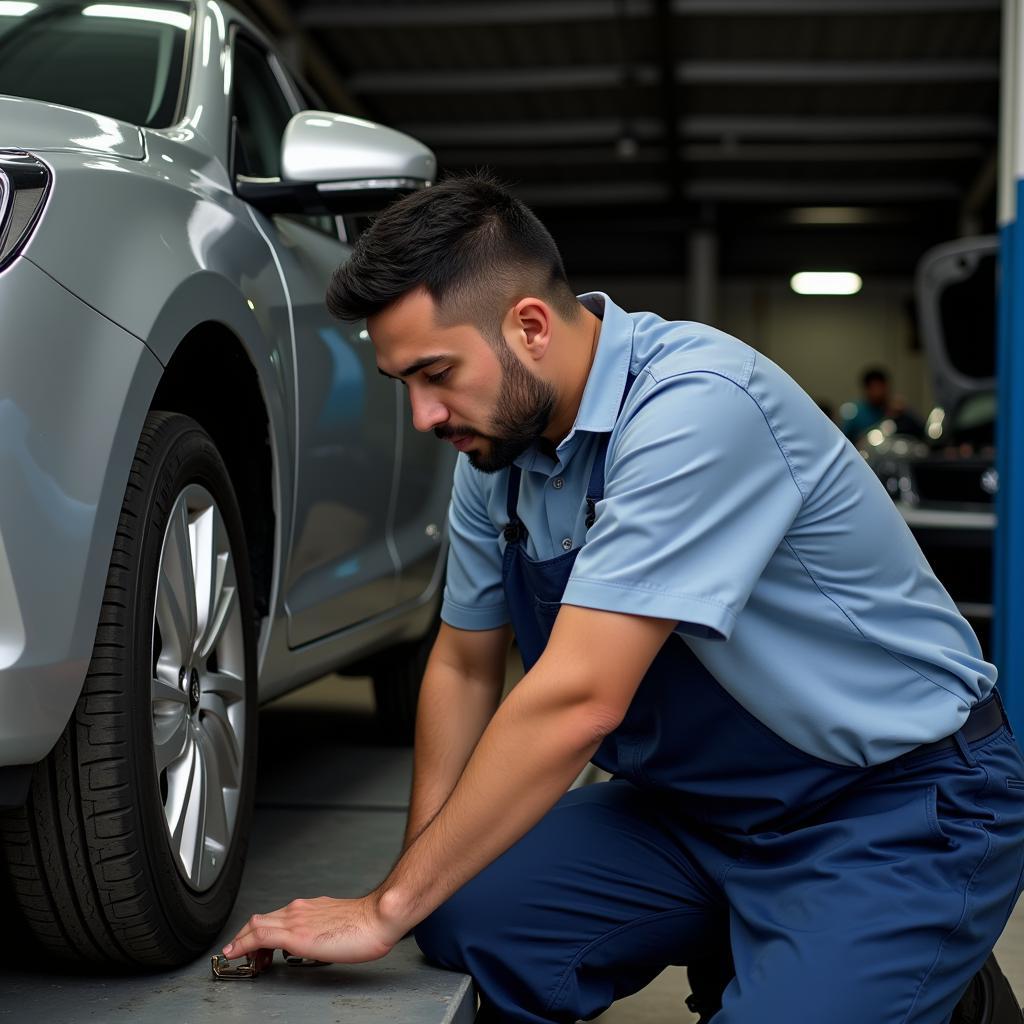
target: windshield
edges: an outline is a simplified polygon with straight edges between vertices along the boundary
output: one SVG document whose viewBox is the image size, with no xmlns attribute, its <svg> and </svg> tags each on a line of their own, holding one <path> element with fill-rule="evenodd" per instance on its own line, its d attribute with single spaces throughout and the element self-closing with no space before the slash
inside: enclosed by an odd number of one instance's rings
<svg viewBox="0 0 1024 1024">
<path fill-rule="evenodd" d="M 174 120 L 181 80 L 187 32 L 192 18 L 188 3 L 116 4 L 46 3 L 0 2 L 0 93 L 79 108 L 146 127 L 168 127 Z"/>
</svg>

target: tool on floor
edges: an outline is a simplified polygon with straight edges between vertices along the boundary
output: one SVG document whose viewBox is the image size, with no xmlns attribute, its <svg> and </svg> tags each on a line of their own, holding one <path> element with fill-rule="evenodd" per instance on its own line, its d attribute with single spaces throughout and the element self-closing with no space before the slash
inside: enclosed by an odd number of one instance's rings
<svg viewBox="0 0 1024 1024">
<path fill-rule="evenodd" d="M 266 967 L 262 967 L 250 956 L 245 957 L 245 962 L 233 963 L 226 957 L 222 955 L 215 955 L 210 958 L 213 978 L 219 980 L 250 980 L 255 978 L 272 963 L 272 958 L 266 963 Z M 289 966 L 324 966 L 327 962 L 294 955 L 282 950 L 284 962 Z"/>
<path fill-rule="evenodd" d="M 213 955 L 211 959 L 212 974 L 215 979 L 222 980 L 254 979 L 258 974 L 260 969 L 253 959 L 247 956 L 245 963 L 234 964 L 226 957 L 222 955 Z"/>
</svg>

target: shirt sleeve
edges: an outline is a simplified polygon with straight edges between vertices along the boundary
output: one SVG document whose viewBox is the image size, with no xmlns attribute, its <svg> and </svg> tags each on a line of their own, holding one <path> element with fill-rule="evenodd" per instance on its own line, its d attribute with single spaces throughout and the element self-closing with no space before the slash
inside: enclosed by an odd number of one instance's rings
<svg viewBox="0 0 1024 1024">
<path fill-rule="evenodd" d="M 502 556 L 498 538 L 499 530 L 491 521 L 480 483 L 480 473 L 472 468 L 466 456 L 460 454 L 456 466 L 452 499 L 449 511 L 449 547 L 446 584 L 441 614 L 443 621 L 454 627 L 469 630 L 486 630 L 500 627 L 509 621 L 501 576 Z"/>
<path fill-rule="evenodd" d="M 702 371 L 677 375 L 654 383 L 640 399 L 611 445 L 607 458 L 605 498 L 596 505 L 596 520 L 575 563 L 562 603 L 678 621 L 677 631 L 705 638 L 728 639 L 740 612 L 771 557 L 781 543 L 802 504 L 802 496 L 787 461 L 758 403 L 741 386 L 718 374 Z"/>
</svg>

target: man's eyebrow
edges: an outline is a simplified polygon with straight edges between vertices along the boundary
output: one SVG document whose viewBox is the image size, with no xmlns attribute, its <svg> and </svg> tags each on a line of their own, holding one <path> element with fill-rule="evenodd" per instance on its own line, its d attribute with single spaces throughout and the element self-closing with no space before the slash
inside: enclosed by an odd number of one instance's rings
<svg viewBox="0 0 1024 1024">
<path fill-rule="evenodd" d="M 435 363 L 451 357 L 445 355 L 430 355 L 417 360 L 399 372 L 398 376 L 389 374 L 378 366 L 378 372 L 384 376 L 393 379 L 400 379 L 408 377 L 429 366 Z"/>
</svg>

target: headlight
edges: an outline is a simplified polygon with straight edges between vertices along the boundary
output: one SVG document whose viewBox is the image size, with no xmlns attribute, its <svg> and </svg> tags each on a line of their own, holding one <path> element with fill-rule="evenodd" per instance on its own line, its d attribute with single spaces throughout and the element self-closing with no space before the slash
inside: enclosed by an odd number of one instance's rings
<svg viewBox="0 0 1024 1024">
<path fill-rule="evenodd" d="M 43 162 L 27 153 L 14 150 L 0 150 L 0 272 L 17 256 L 30 235 L 44 205 L 50 188 L 51 176 L 49 169 Z"/>
</svg>

